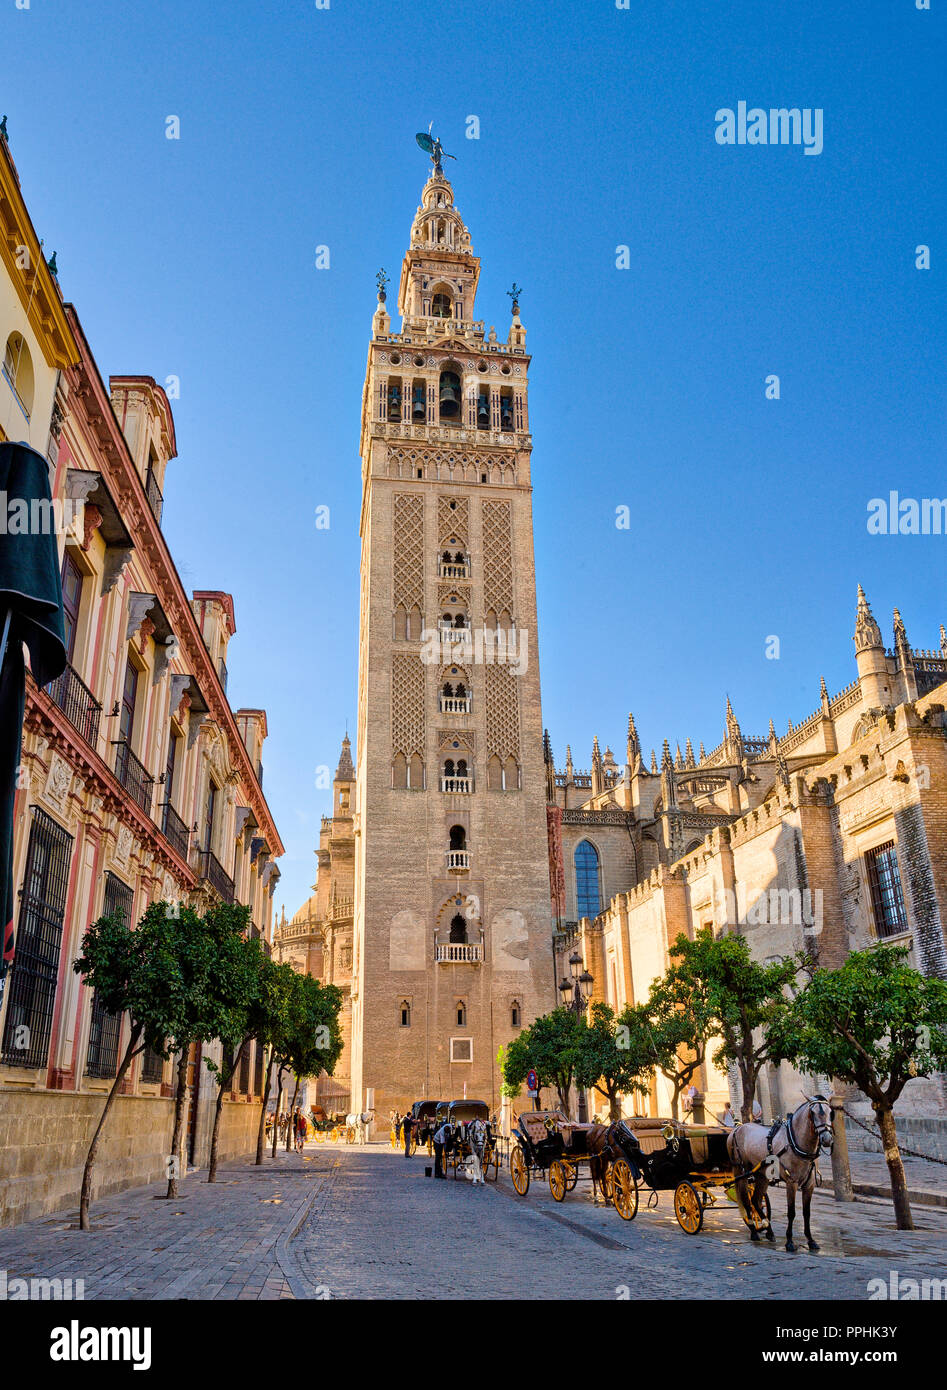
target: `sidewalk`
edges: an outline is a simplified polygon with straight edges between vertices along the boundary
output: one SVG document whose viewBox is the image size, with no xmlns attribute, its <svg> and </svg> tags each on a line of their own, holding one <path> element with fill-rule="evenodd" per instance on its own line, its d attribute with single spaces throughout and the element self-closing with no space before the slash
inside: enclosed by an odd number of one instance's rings
<svg viewBox="0 0 947 1390">
<path fill-rule="evenodd" d="M 947 1207 L 947 1166 L 924 1158 L 902 1156 L 909 1196 L 911 1204 Z M 853 1189 L 857 1195 L 891 1198 L 891 1191 L 888 1170 L 882 1154 L 862 1151 L 850 1151 L 850 1165 Z M 831 1196 L 831 1177 L 826 1186 Z"/>
<path fill-rule="evenodd" d="M 154 1200 L 167 1189 L 164 1182 L 106 1197 L 92 1205 L 92 1232 L 78 1231 L 78 1208 L 0 1231 L 0 1266 L 8 1279 L 27 1278 L 84 1280 L 84 1298 L 272 1300 L 294 1296 L 281 1254 L 337 1163 L 333 1151 L 312 1149 L 302 1156 L 281 1152 L 258 1168 L 251 1159 L 221 1164 L 217 1183 L 206 1183 L 206 1169 L 193 1171 L 179 1184 L 180 1198 L 170 1201 Z"/>
</svg>

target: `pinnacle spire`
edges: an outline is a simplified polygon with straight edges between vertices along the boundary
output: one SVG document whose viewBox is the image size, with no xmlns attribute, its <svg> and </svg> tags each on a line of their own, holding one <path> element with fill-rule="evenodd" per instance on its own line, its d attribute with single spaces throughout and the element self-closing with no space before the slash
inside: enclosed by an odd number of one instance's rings
<svg viewBox="0 0 947 1390">
<path fill-rule="evenodd" d="M 857 594 L 856 621 L 855 625 L 854 640 L 857 652 L 872 648 L 884 648 L 880 628 L 874 617 L 862 586 L 858 583 Z"/>
<path fill-rule="evenodd" d="M 652 747 L 650 757 L 650 772 L 657 775 L 658 767 L 655 750 Z"/>
<path fill-rule="evenodd" d="M 346 732 L 342 744 L 340 757 L 335 776 L 335 781 L 350 782 L 355 780 L 355 772 L 351 755 L 351 743 Z"/>
<path fill-rule="evenodd" d="M 686 740 L 685 755 L 685 763 L 686 767 L 691 768 L 695 766 L 694 754 L 691 740 L 688 736 Z"/>
</svg>

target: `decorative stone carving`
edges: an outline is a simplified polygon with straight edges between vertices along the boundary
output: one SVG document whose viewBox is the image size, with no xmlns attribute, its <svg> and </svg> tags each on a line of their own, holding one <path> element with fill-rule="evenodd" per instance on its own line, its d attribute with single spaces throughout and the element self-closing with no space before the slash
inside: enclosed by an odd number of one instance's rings
<svg viewBox="0 0 947 1390">
<path fill-rule="evenodd" d="M 157 601 L 156 595 L 134 592 L 129 595 L 129 616 L 126 631 L 126 641 L 130 641 L 139 631 L 146 619 L 146 615 Z M 155 631 L 152 623 L 150 631 Z"/>
<path fill-rule="evenodd" d="M 107 547 L 106 552 L 101 593 L 103 597 L 111 592 L 130 560 L 133 548 Z"/>
<path fill-rule="evenodd" d="M 103 519 L 101 511 L 95 504 L 85 503 L 82 510 L 83 520 L 83 537 L 81 543 L 82 552 L 87 552 L 90 546 L 92 538 L 96 530 L 101 526 Z"/>
<path fill-rule="evenodd" d="M 155 625 L 153 621 L 147 617 L 143 617 L 138 632 L 138 637 L 139 653 L 143 656 L 148 639 L 154 634 L 155 629 Z"/>
<path fill-rule="evenodd" d="M 250 816 L 250 807 L 238 806 L 236 811 L 234 833 L 234 839 L 239 838 L 243 833 Z"/>
<path fill-rule="evenodd" d="M 51 759 L 46 781 L 44 793 L 47 799 L 62 808 L 71 786 L 73 777 L 72 770 L 66 760 L 58 754 L 53 754 Z"/>
<path fill-rule="evenodd" d="M 133 837 L 131 829 L 123 824 L 119 828 L 116 840 L 116 845 L 114 857 L 117 864 L 122 865 L 127 864 L 132 849 Z"/>
</svg>

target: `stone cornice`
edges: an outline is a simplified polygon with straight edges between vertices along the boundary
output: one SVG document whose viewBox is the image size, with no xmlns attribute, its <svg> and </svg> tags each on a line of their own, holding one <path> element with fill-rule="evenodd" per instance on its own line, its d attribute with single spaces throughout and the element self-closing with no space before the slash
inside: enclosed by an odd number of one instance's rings
<svg viewBox="0 0 947 1390">
<path fill-rule="evenodd" d="M 70 409 L 75 412 L 74 398 L 80 399 L 86 437 L 95 442 L 106 477 L 139 554 L 144 555 L 153 572 L 159 600 L 180 645 L 180 649 L 207 702 L 210 716 L 226 731 L 231 765 L 238 766 L 245 786 L 246 799 L 256 816 L 274 856 L 282 855 L 284 848 L 210 654 L 206 647 L 163 534 L 149 506 L 143 484 L 136 469 L 75 310 L 71 304 L 66 306 L 69 323 L 81 348 L 81 362 L 70 372 Z"/>
<path fill-rule="evenodd" d="M 55 280 L 49 269 L 19 186 L 19 181 L 6 141 L 0 138 L 0 257 L 42 349 L 48 365 L 62 370 L 78 362 L 80 353 Z M 24 269 L 16 262 L 20 246 L 27 248 L 30 268 Z"/>
</svg>

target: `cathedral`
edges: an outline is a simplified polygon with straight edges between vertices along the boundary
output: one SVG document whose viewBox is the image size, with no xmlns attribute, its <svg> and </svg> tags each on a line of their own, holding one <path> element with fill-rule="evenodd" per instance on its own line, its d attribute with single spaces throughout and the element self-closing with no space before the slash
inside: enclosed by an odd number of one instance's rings
<svg viewBox="0 0 947 1390">
<path fill-rule="evenodd" d="M 345 990 L 345 1050 L 335 1077 L 320 1080 L 326 1108 L 373 1109 L 380 1120 L 416 1099 L 467 1096 L 500 1108 L 502 1047 L 526 1024 L 568 997 L 580 967 L 589 997 L 620 1009 L 645 997 L 678 932 L 740 930 L 761 961 L 805 948 L 826 966 L 879 939 L 907 945 L 917 969 L 946 976 L 947 806 L 947 636 L 934 649 L 912 649 L 897 609 L 889 646 L 859 585 L 855 613 L 855 679 L 833 696 L 822 679 L 817 706 L 782 734 L 745 735 L 727 698 L 722 740 L 708 752 L 689 740 L 645 757 L 630 715 L 623 764 L 593 741 L 590 770 L 556 765 L 541 715 L 532 522 L 526 333 L 514 290 L 506 340 L 475 317 L 479 264 L 437 151 L 411 229 L 398 287 L 399 330 L 393 332 L 384 273 L 380 273 L 361 410 L 362 507 L 358 731 L 354 766 L 347 737 L 335 778 L 333 815 L 322 819 L 315 894 L 275 935 L 284 958 Z M 802 1080 L 785 1067 L 769 1069 L 761 1084 L 768 1112 L 779 1113 Z M 710 1112 L 721 1110 L 733 1086 L 708 1060 L 700 1079 Z M 649 1097 L 629 1099 L 628 1106 L 667 1114 L 667 1086 L 659 1075 Z M 916 1114 L 938 1109 L 937 1082 L 908 1087 Z"/>
</svg>

